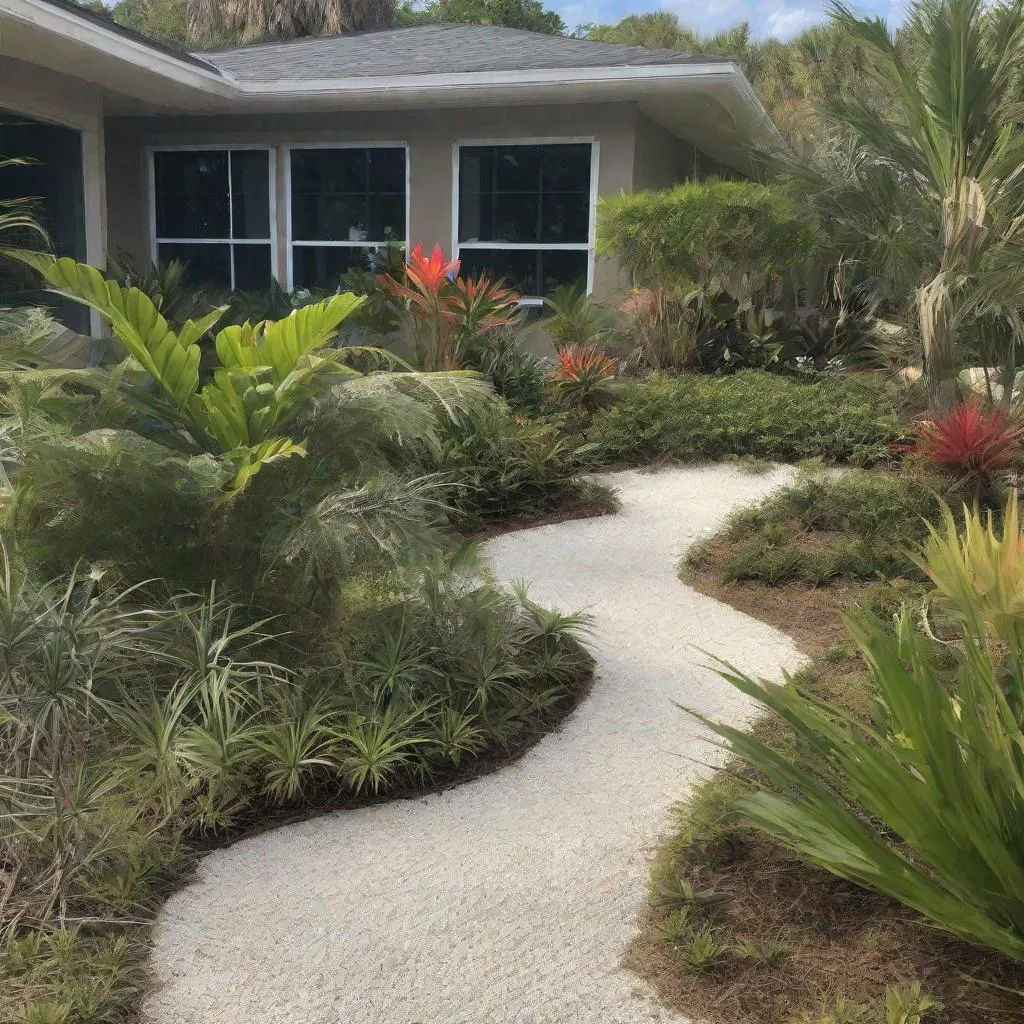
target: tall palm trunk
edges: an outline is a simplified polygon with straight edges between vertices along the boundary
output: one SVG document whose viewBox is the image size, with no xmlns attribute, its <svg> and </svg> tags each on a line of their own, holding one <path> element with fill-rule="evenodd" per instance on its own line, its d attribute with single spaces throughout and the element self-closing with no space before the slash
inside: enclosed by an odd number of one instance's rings
<svg viewBox="0 0 1024 1024">
<path fill-rule="evenodd" d="M 187 22 L 190 39 L 199 45 L 229 43 L 240 44 L 268 38 L 287 39 L 358 31 L 391 26 L 394 10 L 391 0 L 187 0 Z"/>
<path fill-rule="evenodd" d="M 941 412 L 950 409 L 959 399 L 956 327 L 957 323 L 956 294 L 956 276 L 967 272 L 972 254 L 984 237 L 987 206 L 981 186 L 974 178 L 966 177 L 958 180 L 953 192 L 944 202 L 943 253 L 940 268 L 936 276 L 916 292 L 930 409 Z"/>
<path fill-rule="evenodd" d="M 933 279 L 917 290 L 917 301 L 920 329 L 924 352 L 926 378 L 929 406 L 933 411 L 946 411 L 956 404 L 958 396 L 956 369 L 956 342 L 947 272 L 941 270 Z"/>
</svg>

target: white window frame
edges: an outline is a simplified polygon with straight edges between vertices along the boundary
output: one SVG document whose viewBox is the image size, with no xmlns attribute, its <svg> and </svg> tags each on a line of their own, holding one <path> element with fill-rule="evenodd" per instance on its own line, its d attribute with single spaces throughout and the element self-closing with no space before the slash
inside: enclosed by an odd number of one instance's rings
<svg viewBox="0 0 1024 1024">
<path fill-rule="evenodd" d="M 284 155 L 287 267 L 287 289 L 294 289 L 294 249 L 295 245 L 320 248 L 336 247 L 342 248 L 379 249 L 388 243 L 384 240 L 353 241 L 349 240 L 319 240 L 297 239 L 293 237 L 291 176 L 292 172 L 291 154 L 295 150 L 328 149 L 403 149 L 405 154 L 405 238 L 397 241 L 407 249 L 410 234 L 411 192 L 411 156 L 409 143 L 405 141 L 389 141 L 368 140 L 364 141 L 321 141 L 286 144 L 282 147 Z"/>
<path fill-rule="evenodd" d="M 544 250 L 548 251 L 571 250 L 587 252 L 587 273 L 586 290 L 588 295 L 593 293 L 594 281 L 600 142 L 595 136 L 578 136 L 574 137 L 516 137 L 456 140 L 452 148 L 452 245 L 453 259 L 459 259 L 462 249 Z M 588 143 L 591 147 L 590 198 L 587 241 L 582 243 L 553 243 L 459 242 L 460 189 L 460 148 L 465 147 L 494 146 L 538 146 Z M 522 305 L 543 306 L 543 296 L 522 296 L 520 300 Z"/>
<path fill-rule="evenodd" d="M 272 281 L 277 278 L 278 254 L 276 225 L 277 221 L 276 170 L 275 147 L 269 144 L 236 144 L 198 143 L 194 144 L 155 145 L 146 147 L 148 173 L 150 248 L 152 261 L 157 262 L 160 244 L 199 244 L 226 245 L 232 250 L 229 263 L 231 291 L 235 291 L 234 245 L 270 245 L 270 276 Z M 157 236 L 156 211 L 155 154 L 159 152 L 201 152 L 228 152 L 229 237 L 221 239 L 203 238 L 177 238 Z M 236 239 L 232 236 L 234 231 L 230 155 L 234 151 L 262 151 L 268 154 L 269 237 L 261 239 Z"/>
</svg>

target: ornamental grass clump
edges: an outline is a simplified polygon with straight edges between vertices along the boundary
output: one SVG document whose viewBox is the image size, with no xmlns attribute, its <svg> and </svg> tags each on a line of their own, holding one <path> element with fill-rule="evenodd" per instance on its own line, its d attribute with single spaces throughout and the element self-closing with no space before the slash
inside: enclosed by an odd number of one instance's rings
<svg viewBox="0 0 1024 1024">
<path fill-rule="evenodd" d="M 918 561 L 937 589 L 931 603 L 946 612 L 941 643 L 919 627 L 906 607 L 891 626 L 872 616 L 847 617 L 847 624 L 878 690 L 871 717 L 866 721 L 831 702 L 801 693 L 792 680 L 780 686 L 729 671 L 723 674 L 733 685 L 778 714 L 797 733 L 802 756 L 793 760 L 740 730 L 709 723 L 731 751 L 757 769 L 761 782 L 737 804 L 743 818 L 815 865 L 912 906 L 942 929 L 1024 961 L 1024 717 L 1021 709 L 1024 564 L 1016 505 L 1011 501 L 1000 528 L 992 518 L 971 513 L 961 534 L 949 516 L 942 530 L 934 530 Z"/>
</svg>

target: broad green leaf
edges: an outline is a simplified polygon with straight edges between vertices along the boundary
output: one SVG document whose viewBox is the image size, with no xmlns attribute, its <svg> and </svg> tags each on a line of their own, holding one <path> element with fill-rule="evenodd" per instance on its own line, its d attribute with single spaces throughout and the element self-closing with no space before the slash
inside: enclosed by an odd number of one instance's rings
<svg viewBox="0 0 1024 1024">
<path fill-rule="evenodd" d="M 206 384 L 200 393 L 194 397 L 190 407 L 193 416 L 208 434 L 217 440 L 223 451 L 232 451 L 251 442 L 247 413 L 243 396 L 244 390 L 248 385 L 248 380 L 243 376 L 239 381 L 229 370 L 219 369 L 214 372 L 214 379 Z"/>
<path fill-rule="evenodd" d="M 293 457 L 306 457 L 306 447 L 304 442 L 296 443 L 289 438 L 269 438 L 252 447 L 242 447 L 229 453 L 229 458 L 238 466 L 235 476 L 226 489 L 227 493 L 223 500 L 227 500 L 241 492 L 253 477 L 270 463 Z"/>
<path fill-rule="evenodd" d="M 116 282 L 106 280 L 97 269 L 65 257 L 58 259 L 42 257 L 29 261 L 54 289 L 88 305 L 107 317 L 114 333 L 137 361 L 178 408 L 186 409 L 198 386 L 199 348 L 193 341 L 184 344 L 171 329 L 151 299 L 137 288 L 124 288 Z M 187 336 L 193 339 L 199 336 L 195 332 L 209 317 L 188 328 Z"/>
<path fill-rule="evenodd" d="M 265 323 L 259 346 L 266 364 L 273 368 L 276 383 L 282 382 L 296 367 L 302 356 L 326 347 L 335 335 L 339 324 L 365 301 L 365 297 L 343 292 L 327 300 L 298 309 L 282 320 Z"/>
</svg>

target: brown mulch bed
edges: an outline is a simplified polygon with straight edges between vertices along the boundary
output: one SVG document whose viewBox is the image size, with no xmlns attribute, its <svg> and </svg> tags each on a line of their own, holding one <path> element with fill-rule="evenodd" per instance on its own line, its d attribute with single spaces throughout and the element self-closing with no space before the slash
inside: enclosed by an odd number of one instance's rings
<svg viewBox="0 0 1024 1024">
<path fill-rule="evenodd" d="M 769 967 L 733 954 L 719 968 L 696 974 L 685 964 L 681 952 L 658 930 L 671 910 L 652 904 L 627 955 L 626 965 L 652 982 L 664 1003 L 687 1017 L 716 1024 L 789 1024 L 793 1021 L 829 1024 L 827 1000 L 843 993 L 848 1003 L 872 1005 L 864 1024 L 874 1024 L 887 986 L 919 981 L 923 992 L 945 1004 L 925 1017 L 928 1024 L 1019 1024 L 1024 1020 L 1024 966 L 943 933 L 902 905 L 809 866 L 754 831 L 732 823 L 704 843 L 670 843 L 660 852 L 654 878 L 689 878 L 698 889 L 712 889 L 726 896 L 721 903 L 696 910 L 690 920 L 709 925 L 722 940 L 784 941 L 786 957 Z M 838 614 L 864 591 L 863 584 L 840 582 L 817 588 L 798 583 L 772 587 L 754 583 L 724 585 L 716 581 L 714 561 L 723 555 L 720 548 L 698 572 L 687 575 L 687 584 L 788 633 L 815 664 L 807 681 L 817 693 L 866 710 L 868 693 L 860 659 L 836 653 L 850 641 Z M 759 731 L 779 728 L 776 722 L 765 717 L 754 728 Z"/>
<path fill-rule="evenodd" d="M 512 515 L 504 518 L 487 521 L 482 527 L 469 533 L 468 538 L 472 540 L 485 541 L 506 534 L 542 526 L 615 514 L 617 510 L 585 503 L 577 504 L 565 504 L 553 511 L 535 515 Z"/>
</svg>

